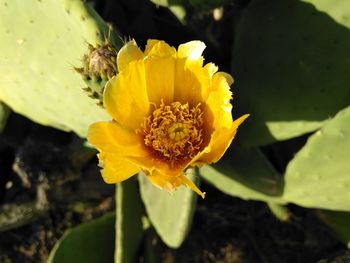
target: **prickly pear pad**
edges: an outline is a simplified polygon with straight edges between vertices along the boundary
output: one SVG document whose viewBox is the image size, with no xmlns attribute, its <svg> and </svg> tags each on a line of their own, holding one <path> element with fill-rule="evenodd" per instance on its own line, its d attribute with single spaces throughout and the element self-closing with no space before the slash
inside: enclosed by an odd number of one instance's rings
<svg viewBox="0 0 350 263">
<path fill-rule="evenodd" d="M 296 137 L 306 133 L 314 131 L 326 123 L 329 117 L 333 116 L 340 110 L 348 105 L 350 100 L 349 86 L 350 78 L 350 69 L 348 60 L 350 40 L 350 20 L 345 20 L 350 14 L 350 1 L 332 1 L 310 0 L 306 2 L 293 0 L 277 1 L 269 0 L 263 1 L 253 0 L 244 11 L 238 27 L 233 53 L 232 74 L 236 80 L 236 89 L 239 97 L 237 109 L 249 110 L 252 116 L 242 134 L 241 139 L 245 145 L 260 145 Z"/>
<path fill-rule="evenodd" d="M 0 80 L 0 99 L 10 106 L 13 110 L 41 124 L 50 126 L 64 130 L 71 130 L 84 137 L 89 124 L 97 120 L 106 119 L 106 114 L 94 101 L 87 97 L 82 88 L 86 87 L 80 76 L 72 68 L 79 63 L 88 46 L 87 43 L 95 44 L 103 42 L 104 32 L 107 28 L 98 15 L 81 1 L 65 0 L 47 0 L 43 1 L 31 0 L 0 0 L 0 70 L 2 74 Z"/>
<path fill-rule="evenodd" d="M 350 211 L 350 178 L 349 174 L 350 168 L 349 162 L 350 142 L 350 107 L 341 111 L 320 130 L 310 137 L 306 145 L 300 150 L 292 161 L 288 165 L 285 178 L 285 185 L 283 197 L 287 201 L 292 202 L 305 207 L 312 207 L 343 211 Z"/>
</svg>

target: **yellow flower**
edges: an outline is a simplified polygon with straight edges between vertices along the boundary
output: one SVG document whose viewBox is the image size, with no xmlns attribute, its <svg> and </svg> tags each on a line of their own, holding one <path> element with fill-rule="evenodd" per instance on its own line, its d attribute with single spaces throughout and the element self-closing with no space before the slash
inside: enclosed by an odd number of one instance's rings
<svg viewBox="0 0 350 263">
<path fill-rule="evenodd" d="M 233 121 L 231 114 L 232 107 L 230 103 L 231 95 L 229 88 L 233 81 L 231 76 L 223 72 L 217 72 L 218 68 L 213 63 L 209 63 L 203 66 L 203 60 L 202 53 L 205 47 L 204 43 L 197 41 L 193 41 L 180 45 L 177 50 L 163 41 L 149 40 L 144 52 L 139 49 L 135 41 L 128 42 L 118 53 L 117 62 L 119 74 L 107 83 L 103 96 L 103 105 L 112 118 L 111 122 L 96 122 L 89 127 L 88 139 L 100 152 L 98 156 L 102 170 L 103 179 L 108 183 L 116 183 L 127 179 L 139 171 L 143 171 L 151 182 L 162 189 L 173 192 L 179 185 L 186 185 L 204 198 L 204 194 L 197 188 L 195 184 L 184 175 L 184 171 L 189 167 L 198 166 L 205 163 L 213 163 L 218 161 L 227 149 L 235 135 L 238 127 L 249 115 L 245 115 Z"/>
</svg>

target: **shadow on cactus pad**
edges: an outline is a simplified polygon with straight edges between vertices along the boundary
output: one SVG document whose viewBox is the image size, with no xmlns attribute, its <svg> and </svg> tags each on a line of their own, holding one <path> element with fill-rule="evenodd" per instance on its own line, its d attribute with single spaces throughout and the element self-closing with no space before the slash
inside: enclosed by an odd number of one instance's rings
<svg viewBox="0 0 350 263">
<path fill-rule="evenodd" d="M 267 144 L 277 140 L 283 140 L 301 135 L 321 127 L 328 118 L 333 116 L 341 109 L 348 105 L 350 98 L 350 69 L 349 65 L 350 45 L 350 21 L 346 20 L 350 13 L 350 4 L 346 1 L 338 1 L 336 5 L 318 3 L 323 1 L 309 0 L 310 4 L 299 1 L 289 0 L 285 1 L 257 0 L 251 2 L 244 12 L 238 28 L 233 57 L 233 74 L 235 78 L 234 93 L 238 95 L 239 110 L 251 113 L 251 117 L 246 128 L 242 132 L 242 141 L 247 145 L 258 145 Z M 317 11 L 320 5 L 325 12 Z"/>
</svg>

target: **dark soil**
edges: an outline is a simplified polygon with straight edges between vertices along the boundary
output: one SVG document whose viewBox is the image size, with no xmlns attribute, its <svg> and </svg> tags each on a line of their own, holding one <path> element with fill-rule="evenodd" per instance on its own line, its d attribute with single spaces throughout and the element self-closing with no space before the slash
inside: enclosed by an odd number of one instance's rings
<svg viewBox="0 0 350 263">
<path fill-rule="evenodd" d="M 92 219 L 114 209 L 114 186 L 105 184 L 100 177 L 95 158 L 95 151 L 82 146 L 83 141 L 73 134 L 60 131 L 35 124 L 16 114 L 12 113 L 4 133 L 0 135 L 1 146 L 0 157 L 2 164 L 0 205 L 7 207 L 10 220 L 1 220 L 4 213 L 0 214 L 0 231 L 5 229 L 6 224 L 9 230 L 0 233 L 0 262 L 45 262 L 51 249 L 67 228 Z M 28 212 L 26 217 L 23 216 L 23 209 Z"/>
<path fill-rule="evenodd" d="M 289 222 L 282 222 L 275 218 L 264 203 L 243 201 L 239 199 L 226 196 L 214 189 L 207 191 L 208 187 L 206 185 L 207 197 L 205 201 L 200 201 L 195 216 L 193 227 L 189 237 L 181 248 L 176 251 L 169 251 L 165 256 L 175 259 L 167 262 L 214 262 L 227 263 L 231 262 L 238 263 L 243 262 L 282 263 L 317 262 L 322 259 L 327 259 L 331 255 L 338 253 L 345 253 L 346 249 L 333 237 L 329 229 L 314 215 L 313 211 L 291 206 L 292 217 Z"/>
</svg>

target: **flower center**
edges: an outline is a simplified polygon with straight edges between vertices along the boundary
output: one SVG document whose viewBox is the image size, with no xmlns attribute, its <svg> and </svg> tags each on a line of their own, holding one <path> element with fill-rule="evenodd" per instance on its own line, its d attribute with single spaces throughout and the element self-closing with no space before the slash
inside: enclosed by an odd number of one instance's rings
<svg viewBox="0 0 350 263">
<path fill-rule="evenodd" d="M 166 106 L 162 100 L 160 106 L 155 109 L 145 120 L 142 128 L 142 132 L 144 135 L 144 144 L 148 147 L 159 157 L 174 161 L 187 160 L 191 159 L 199 152 L 203 149 L 203 122 L 202 111 L 199 104 L 196 106 L 191 108 L 188 103 L 182 104 L 179 102 L 173 102 Z"/>
</svg>

